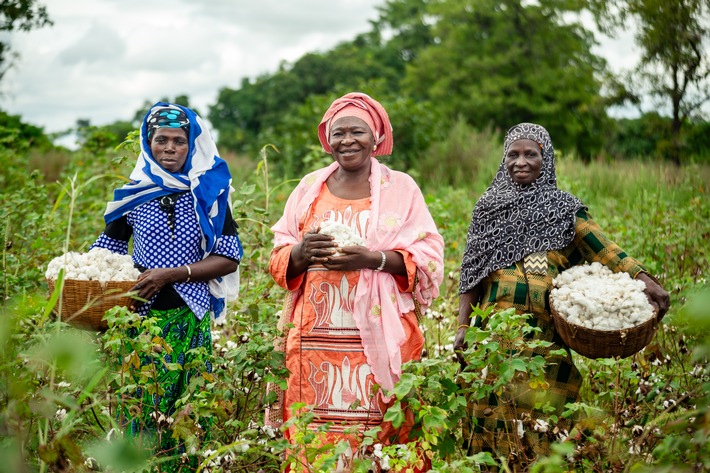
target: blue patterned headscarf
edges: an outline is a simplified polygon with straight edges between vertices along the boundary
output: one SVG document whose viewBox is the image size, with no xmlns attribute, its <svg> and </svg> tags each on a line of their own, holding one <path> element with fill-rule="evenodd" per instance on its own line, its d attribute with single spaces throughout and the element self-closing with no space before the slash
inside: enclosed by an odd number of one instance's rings
<svg viewBox="0 0 710 473">
<path fill-rule="evenodd" d="M 543 126 L 530 123 L 521 123 L 509 129 L 505 137 L 503 158 L 494 180 L 475 205 L 467 237 L 466 247 L 462 261 L 459 290 L 461 294 L 467 292 L 492 272 L 507 267 L 533 253 L 564 248 L 575 237 L 575 213 L 584 206 L 578 198 L 557 188 L 553 146 L 548 132 Z M 505 165 L 505 158 L 512 143 L 526 138 L 539 144 L 542 152 L 542 165 L 540 174 L 534 182 L 527 186 L 521 186 L 513 181 Z"/>
<path fill-rule="evenodd" d="M 114 191 L 114 200 L 108 203 L 104 218 L 107 224 L 120 217 L 144 203 L 168 194 L 189 191 L 193 195 L 194 207 L 202 235 L 201 246 L 204 258 L 212 251 L 221 235 L 226 215 L 226 209 L 231 206 L 230 193 L 234 190 L 231 186 L 231 175 L 226 162 L 219 157 L 215 143 L 201 118 L 192 110 L 184 106 L 162 102 L 157 102 L 146 114 L 141 125 L 140 136 L 141 152 L 130 176 L 131 182 Z M 175 174 L 166 170 L 153 158 L 150 146 L 150 134 L 155 128 L 163 126 L 187 128 L 189 148 L 183 169 Z M 223 299 L 224 288 L 221 280 L 212 280 L 210 284 L 210 290 L 217 299 Z"/>
<path fill-rule="evenodd" d="M 181 128 L 189 135 L 189 131 L 190 121 L 184 111 L 178 108 L 178 109 L 168 106 L 160 108 L 155 106 L 146 121 L 147 138 L 151 139 L 154 131 L 159 128 Z"/>
</svg>

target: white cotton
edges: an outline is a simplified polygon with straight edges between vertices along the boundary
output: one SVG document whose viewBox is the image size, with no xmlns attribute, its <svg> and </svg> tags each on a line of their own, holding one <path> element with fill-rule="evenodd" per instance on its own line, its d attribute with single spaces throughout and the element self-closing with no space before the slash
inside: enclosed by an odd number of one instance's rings
<svg viewBox="0 0 710 473">
<path fill-rule="evenodd" d="M 644 281 L 634 280 L 625 272 L 614 273 L 606 267 L 597 262 L 589 264 L 573 267 L 559 274 L 553 281 L 553 288 L 550 292 L 550 300 L 558 313 L 570 323 L 598 330 L 621 330 L 639 325 L 649 320 L 655 313 L 644 292 L 645 286 Z"/>
<path fill-rule="evenodd" d="M 65 279 L 109 281 L 135 281 L 141 273 L 134 266 L 131 256 L 118 254 L 103 248 L 95 248 L 86 253 L 70 252 L 55 258 L 49 262 L 44 276 L 48 279 L 56 280 L 61 269 L 65 269 Z"/>
<path fill-rule="evenodd" d="M 323 234 L 333 236 L 338 247 L 355 246 L 363 246 L 365 243 L 363 239 L 357 234 L 356 230 L 349 226 L 332 220 L 326 220 L 320 226 L 320 233 Z"/>
</svg>

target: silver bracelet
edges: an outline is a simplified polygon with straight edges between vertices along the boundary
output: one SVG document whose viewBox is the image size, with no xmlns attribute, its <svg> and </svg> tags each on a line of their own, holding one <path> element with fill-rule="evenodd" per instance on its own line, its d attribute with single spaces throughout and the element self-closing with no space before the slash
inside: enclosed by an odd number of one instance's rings
<svg viewBox="0 0 710 473">
<path fill-rule="evenodd" d="M 375 271 L 379 272 L 383 270 L 386 264 L 386 255 L 383 251 L 379 251 L 381 255 L 381 262 L 380 266 L 375 269 Z"/>
</svg>

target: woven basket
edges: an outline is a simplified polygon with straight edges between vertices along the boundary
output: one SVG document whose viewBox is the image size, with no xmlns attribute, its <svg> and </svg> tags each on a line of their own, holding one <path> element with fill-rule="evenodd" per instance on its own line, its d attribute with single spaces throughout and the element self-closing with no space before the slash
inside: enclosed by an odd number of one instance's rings
<svg viewBox="0 0 710 473">
<path fill-rule="evenodd" d="M 551 299 L 550 301 L 551 313 L 555 329 L 565 343 L 573 350 L 579 354 L 591 359 L 602 358 L 628 357 L 640 351 L 651 341 L 657 330 L 656 310 L 653 317 L 647 321 L 634 327 L 620 330 L 597 330 L 569 323 L 566 319 L 557 312 Z"/>
<path fill-rule="evenodd" d="M 76 327 L 89 330 L 103 331 L 109 327 L 103 317 L 106 311 L 116 306 L 127 307 L 134 299 L 126 294 L 138 281 L 115 281 L 101 282 L 97 281 L 66 279 L 62 291 L 61 312 L 60 317 L 65 322 Z M 50 296 L 54 291 L 56 281 L 47 279 Z M 59 313 L 59 302 L 54 309 L 55 313 Z"/>
</svg>

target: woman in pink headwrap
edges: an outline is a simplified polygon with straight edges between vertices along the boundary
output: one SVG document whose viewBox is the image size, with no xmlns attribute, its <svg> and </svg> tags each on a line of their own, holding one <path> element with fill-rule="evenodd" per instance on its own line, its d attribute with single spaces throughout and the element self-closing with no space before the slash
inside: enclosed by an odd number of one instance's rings
<svg viewBox="0 0 710 473">
<path fill-rule="evenodd" d="M 270 271 L 276 282 L 291 292 L 287 316 L 293 326 L 286 339 L 286 364 L 291 373 L 284 399 L 283 419 L 292 418 L 291 406 L 295 403 L 304 403 L 315 415 L 309 428 L 315 430 L 329 422 L 325 440 L 334 443 L 344 439 L 349 441 L 354 455 L 358 444 L 358 434 L 380 425 L 379 439 L 384 444 L 409 442 L 407 424 L 398 430 L 383 421 L 384 412 L 393 401 L 385 395 L 400 378 L 402 363 L 420 358 L 424 340 L 418 325 L 417 312 L 425 310 L 438 295 L 443 276 L 443 242 L 417 185 L 408 174 L 391 170 L 374 157 L 391 154 L 393 142 L 391 125 L 387 113 L 379 103 L 363 93 L 349 93 L 333 102 L 318 127 L 318 135 L 324 150 L 333 155 L 334 163 L 304 177 L 289 197 L 282 217 L 274 226 L 274 247 L 270 262 Z M 342 224 L 363 243 L 340 247 L 333 236 L 322 233 L 321 229 L 335 224 Z M 285 433 L 292 442 L 295 431 L 292 426 Z"/>
</svg>

